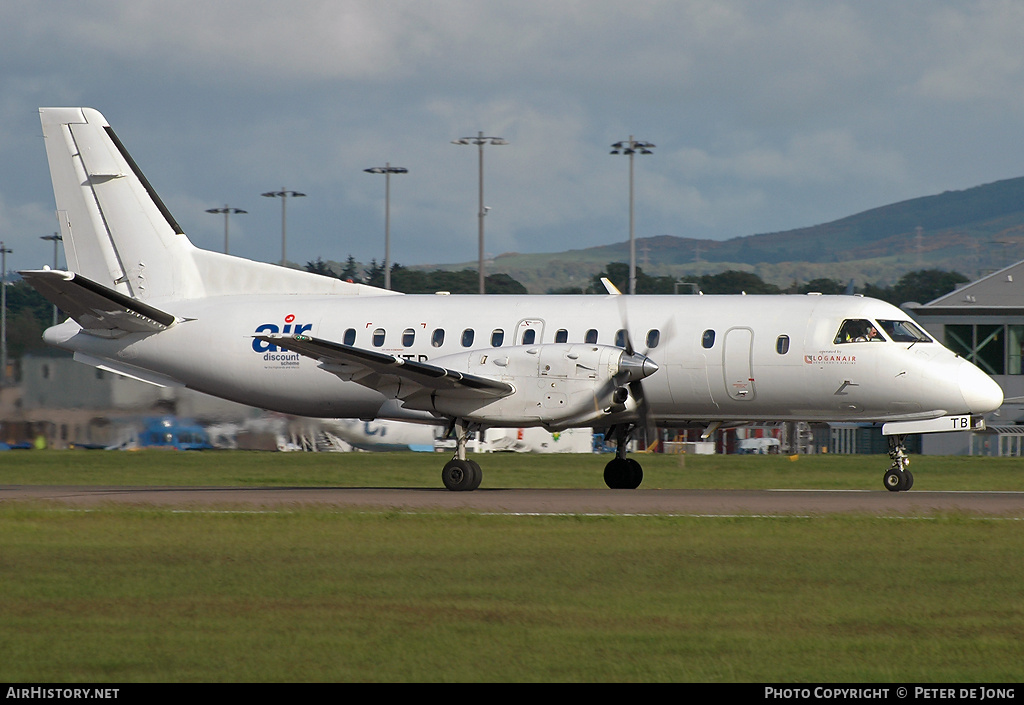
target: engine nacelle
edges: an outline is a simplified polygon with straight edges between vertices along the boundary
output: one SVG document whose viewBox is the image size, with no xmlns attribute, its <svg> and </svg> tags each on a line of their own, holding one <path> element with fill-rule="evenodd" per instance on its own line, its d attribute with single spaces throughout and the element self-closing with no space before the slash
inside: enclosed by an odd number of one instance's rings
<svg viewBox="0 0 1024 705">
<path fill-rule="evenodd" d="M 494 425 L 544 426 L 550 428 L 561 428 L 606 420 L 609 414 L 635 413 L 636 403 L 628 389 L 628 385 L 653 374 L 659 367 L 647 357 L 617 347 L 593 344 L 570 344 L 566 343 L 481 349 L 430 360 L 432 364 L 477 375 L 499 379 L 512 385 L 515 390 L 511 395 L 493 399 L 482 399 L 477 395 L 460 396 L 449 391 L 431 398 L 428 410 L 447 416 Z"/>
</svg>

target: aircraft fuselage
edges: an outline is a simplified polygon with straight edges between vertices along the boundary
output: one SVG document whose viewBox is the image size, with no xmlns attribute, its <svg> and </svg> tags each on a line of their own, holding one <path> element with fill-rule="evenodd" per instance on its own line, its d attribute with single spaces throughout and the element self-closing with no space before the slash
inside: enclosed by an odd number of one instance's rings
<svg viewBox="0 0 1024 705">
<path fill-rule="evenodd" d="M 387 404 L 386 396 L 325 371 L 313 360 L 254 337 L 261 334 L 305 334 L 424 363 L 474 350 L 498 351 L 560 343 L 616 345 L 616 332 L 627 329 L 633 346 L 656 362 L 660 369 L 644 382 L 649 407 L 662 424 L 703 419 L 877 421 L 989 411 L 998 388 L 987 376 L 936 342 L 835 342 L 842 323 L 849 320 L 910 320 L 905 313 L 886 303 L 858 296 L 487 296 L 252 296 L 157 303 L 182 322 L 156 335 L 134 334 L 111 340 L 84 333 L 71 321 L 49 331 L 46 338 L 61 347 L 126 366 L 148 370 L 203 392 L 286 413 L 319 417 L 427 418 L 426 414 Z M 509 425 L 545 425 L 540 412 L 534 419 L 509 419 Z M 500 378 L 503 369 L 494 366 L 489 372 Z"/>
</svg>

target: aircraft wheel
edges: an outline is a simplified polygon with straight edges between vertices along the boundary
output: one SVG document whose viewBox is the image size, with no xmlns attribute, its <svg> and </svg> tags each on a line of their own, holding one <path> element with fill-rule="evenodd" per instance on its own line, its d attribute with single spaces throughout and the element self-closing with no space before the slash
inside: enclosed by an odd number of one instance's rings
<svg viewBox="0 0 1024 705">
<path fill-rule="evenodd" d="M 883 481 L 886 489 L 892 492 L 904 491 L 909 488 L 909 484 L 913 481 L 906 476 L 910 473 L 894 469 L 890 469 L 884 474 Z"/>
<path fill-rule="evenodd" d="M 473 460 L 467 460 L 466 462 L 473 468 L 474 478 L 472 485 L 469 489 L 472 490 L 476 490 L 480 486 L 482 479 L 482 470 L 479 464 Z"/>
<path fill-rule="evenodd" d="M 479 486 L 482 476 L 479 466 L 474 462 L 465 460 L 453 459 L 444 466 L 442 473 L 442 481 L 447 489 L 453 491 L 470 491 Z"/>
<path fill-rule="evenodd" d="M 618 489 L 623 488 L 623 460 L 616 458 L 607 463 L 604 470 L 604 479 L 607 486 L 611 489 Z"/>
<path fill-rule="evenodd" d="M 642 467 L 638 462 L 630 458 L 615 458 L 606 465 L 604 472 L 604 478 L 607 486 L 612 489 L 636 489 L 641 484 L 643 477 Z"/>
<path fill-rule="evenodd" d="M 910 490 L 914 483 L 914 478 L 912 473 L 908 470 L 904 470 L 903 472 L 905 476 L 905 485 L 904 490 Z"/>
</svg>

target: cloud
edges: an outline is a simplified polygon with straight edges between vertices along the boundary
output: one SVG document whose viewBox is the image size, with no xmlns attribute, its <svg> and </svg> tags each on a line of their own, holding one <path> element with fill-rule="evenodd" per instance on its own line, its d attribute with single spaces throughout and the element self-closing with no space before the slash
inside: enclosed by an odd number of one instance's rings
<svg viewBox="0 0 1024 705">
<path fill-rule="evenodd" d="M 914 87 L 921 96 L 947 103 L 989 102 L 1010 100 L 1020 105 L 1020 90 L 1024 72 L 1024 57 L 1020 52 L 1021 30 L 1024 25 L 1024 6 L 1014 2 L 984 2 L 965 6 L 942 8 L 929 18 L 927 32 L 934 43 L 933 64 L 925 68 Z"/>
<path fill-rule="evenodd" d="M 485 150 L 486 234 L 495 251 L 557 251 L 625 239 L 627 162 L 608 155 L 609 145 L 632 134 L 659 146 L 637 163 L 636 201 L 643 232 L 720 238 L 810 225 L 902 199 L 1019 175 L 1024 158 L 1017 138 L 1024 113 L 1019 37 L 1024 31 L 1024 12 L 1016 2 L 939 0 L 751 3 L 740 0 L 576 0 L 485 3 L 470 0 L 246 1 L 54 0 L 0 5 L 0 159 L 17 167 L 0 174 L 0 194 L 12 231 L 32 233 L 51 226 L 35 218 L 53 207 L 34 108 L 46 104 L 87 104 L 101 109 L 196 242 L 221 243 L 223 224 L 203 211 L 227 202 L 250 211 L 238 223 L 239 253 L 273 262 L 279 257 L 279 210 L 259 193 L 284 186 L 310 194 L 289 216 L 289 252 L 298 261 L 354 255 L 365 262 L 381 253 L 384 184 L 362 170 L 389 161 L 410 171 L 393 181 L 392 222 L 396 261 L 409 264 L 476 257 L 477 167 L 475 151 L 449 142 L 480 130 L 507 138 L 511 144 Z"/>
</svg>

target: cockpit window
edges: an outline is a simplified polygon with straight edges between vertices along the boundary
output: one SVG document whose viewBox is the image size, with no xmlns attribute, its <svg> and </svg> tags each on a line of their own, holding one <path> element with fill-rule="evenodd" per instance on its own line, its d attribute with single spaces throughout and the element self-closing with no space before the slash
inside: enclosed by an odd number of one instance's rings
<svg viewBox="0 0 1024 705">
<path fill-rule="evenodd" d="M 878 331 L 874 322 L 866 319 L 849 319 L 844 321 L 837 334 L 834 340 L 835 344 L 851 343 L 858 342 L 884 342 L 884 338 Z"/>
<path fill-rule="evenodd" d="M 932 342 L 932 339 L 913 323 L 909 321 L 883 320 L 879 319 L 879 323 L 889 338 L 898 343 L 921 343 Z"/>
</svg>

